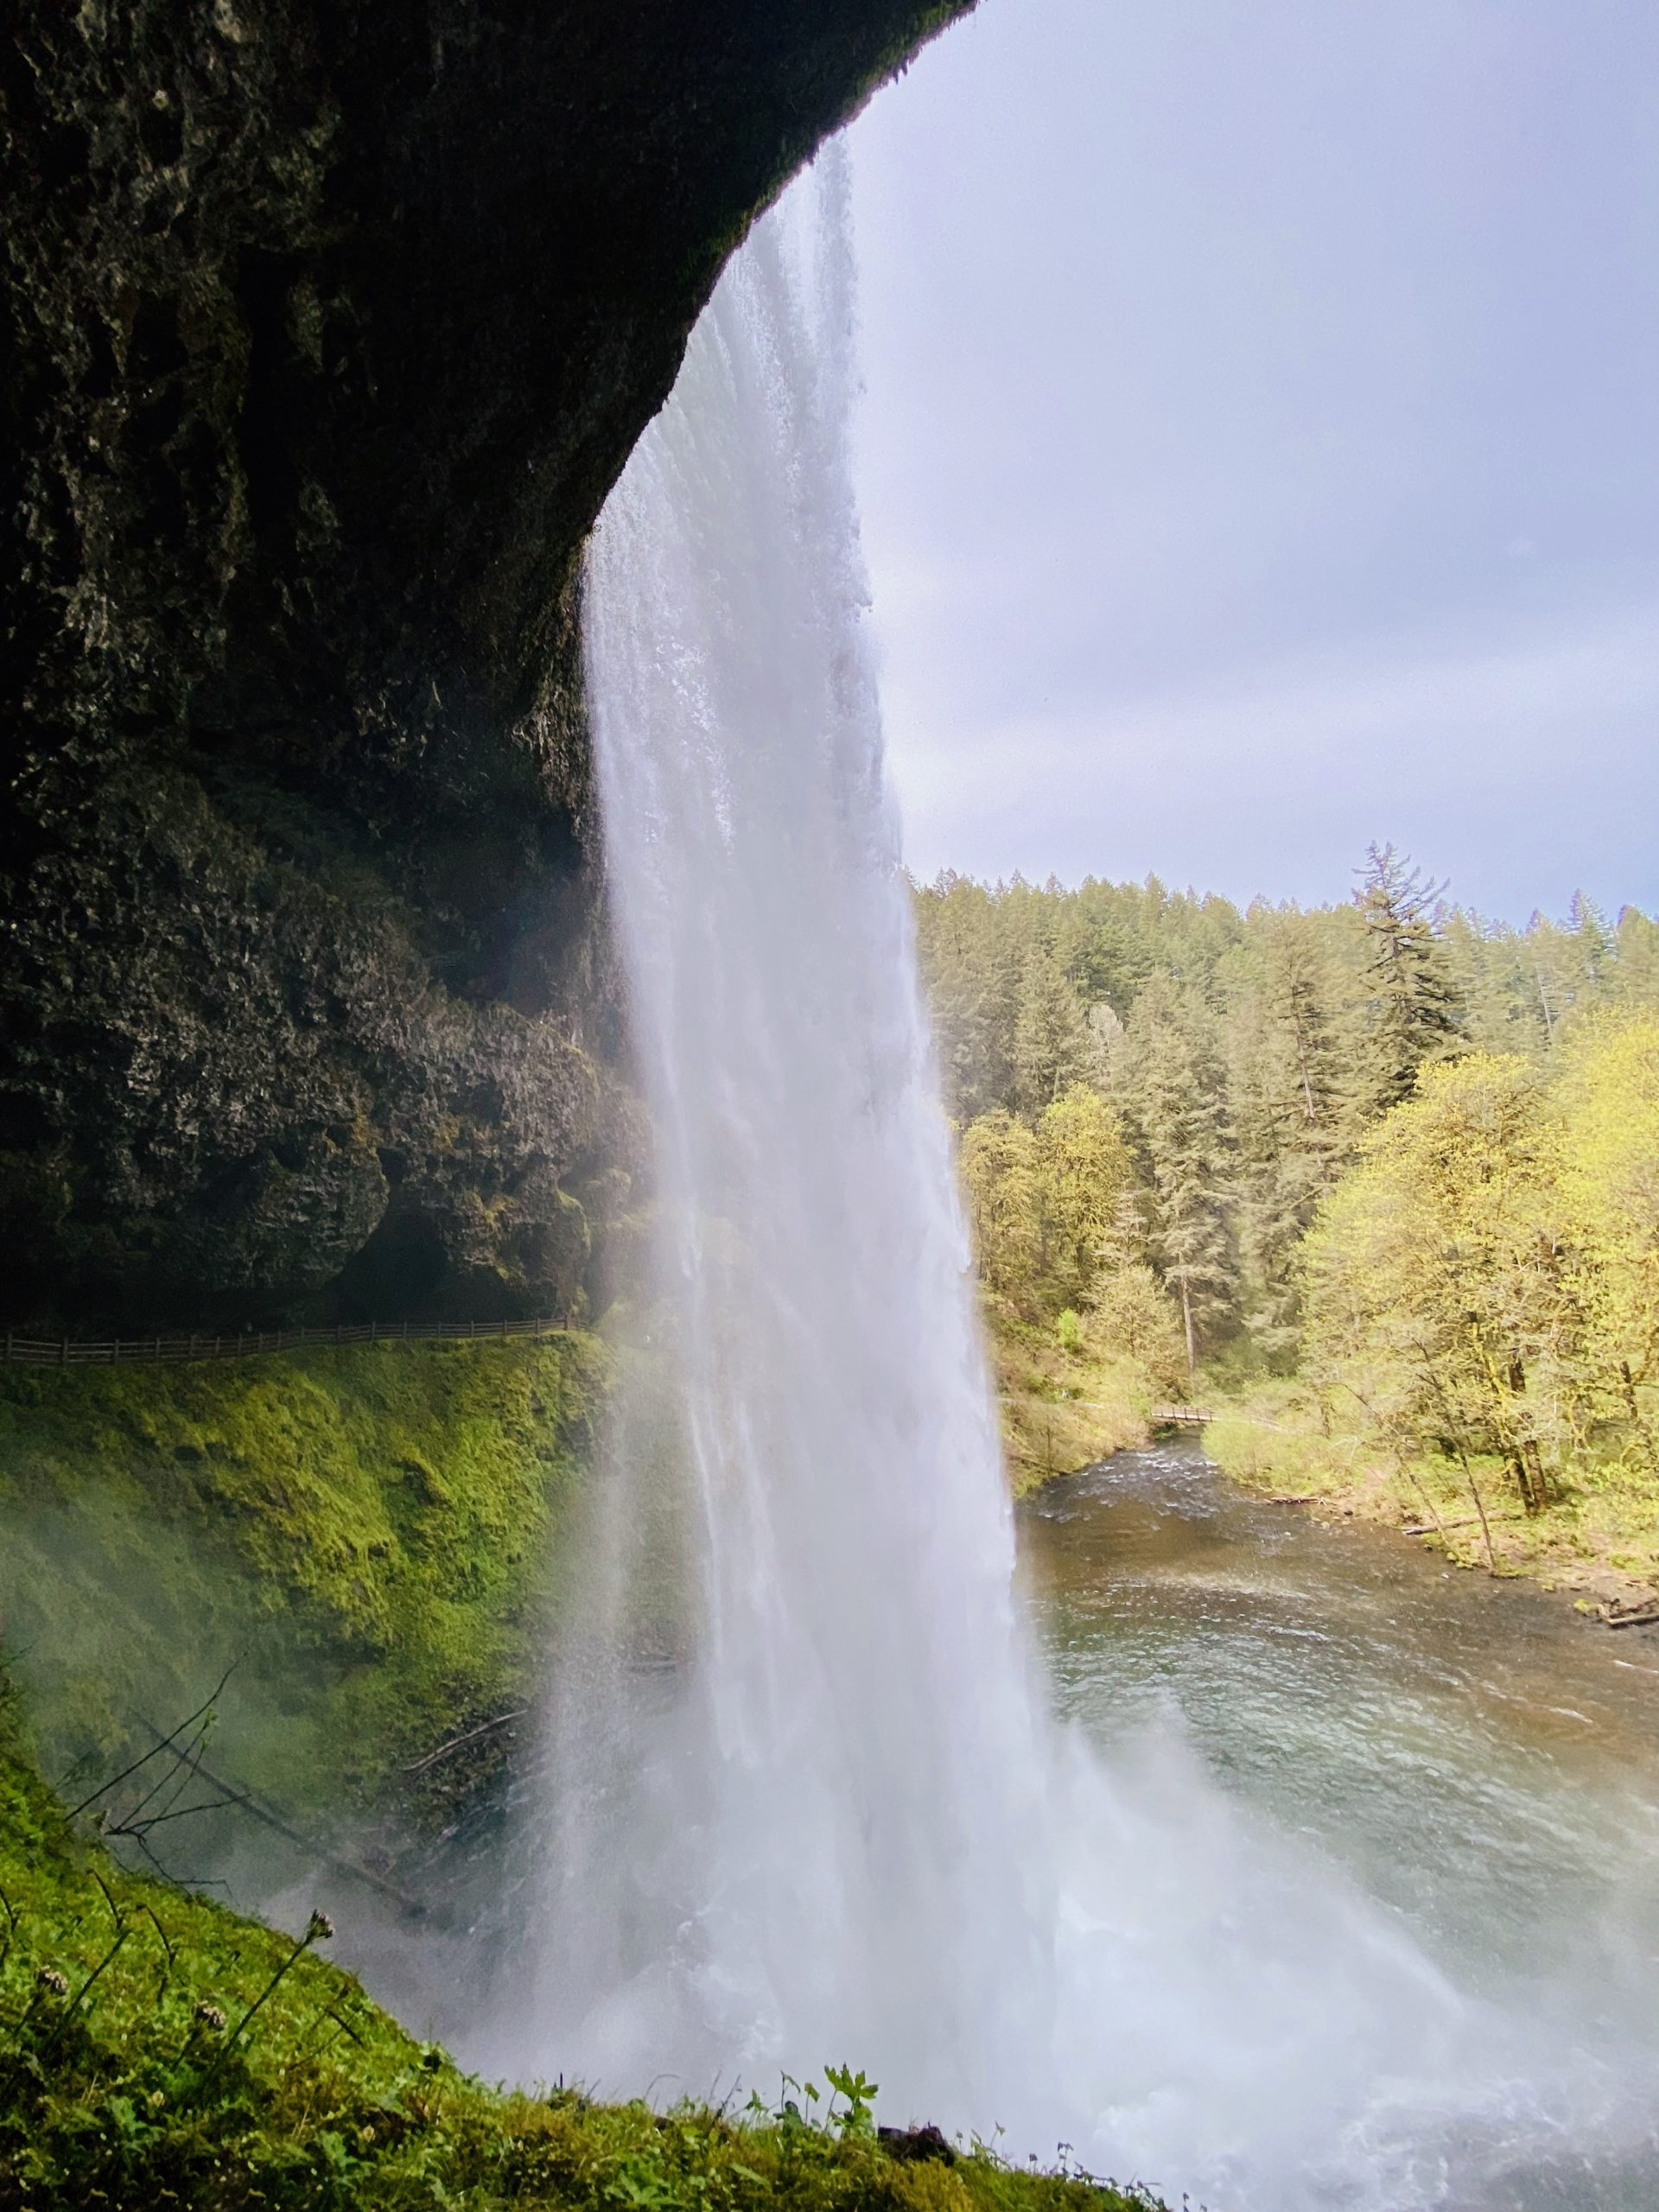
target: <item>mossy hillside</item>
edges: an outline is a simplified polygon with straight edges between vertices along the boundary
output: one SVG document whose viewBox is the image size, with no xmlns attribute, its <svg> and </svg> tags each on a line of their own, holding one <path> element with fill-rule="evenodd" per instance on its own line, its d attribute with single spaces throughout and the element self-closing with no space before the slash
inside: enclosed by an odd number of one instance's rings
<svg viewBox="0 0 1659 2212">
<path fill-rule="evenodd" d="M 214 1904 L 122 1871 L 97 1845 L 77 1840 L 34 1770 L 0 1679 L 0 2206 L 6 2212 L 66 2212 L 143 2203 L 231 2212 L 257 2204 L 281 2212 L 433 2212 L 512 2207 L 648 2208 L 656 2212 L 760 2212 L 772 2204 L 832 2212 L 1131 2212 L 1151 2201 L 1062 2175 L 1013 2171 L 986 2156 L 913 2164 L 887 2154 L 865 2127 L 743 2125 L 690 2107 L 663 2116 L 639 2104 L 599 2107 L 575 2091 L 506 2095 L 458 2071 L 439 2049 L 413 2040 L 322 1955 Z"/>
<path fill-rule="evenodd" d="M 531 1342 L 397 1344 L 174 1366 L 0 1370 L 0 1624 L 53 1768 L 97 1774 L 200 1704 L 228 1667 L 215 1752 L 237 1776 L 289 1806 L 369 1807 L 403 1769 L 455 1733 L 524 1700 L 531 1685 L 562 1566 L 561 1532 L 578 1496 L 610 1360 L 595 1338 L 567 1333 Z"/>
</svg>

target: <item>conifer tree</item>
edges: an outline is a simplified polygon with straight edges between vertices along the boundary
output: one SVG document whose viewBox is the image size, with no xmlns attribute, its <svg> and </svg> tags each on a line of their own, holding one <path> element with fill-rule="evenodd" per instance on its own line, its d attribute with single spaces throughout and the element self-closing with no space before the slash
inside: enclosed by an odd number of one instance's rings
<svg viewBox="0 0 1659 2212">
<path fill-rule="evenodd" d="M 993 892 L 969 879 L 946 872 L 914 895 L 918 955 L 932 1020 L 935 1045 L 948 1109 L 959 1122 L 1014 1103 L 1013 1039 L 1018 1005 L 1020 958 Z"/>
<path fill-rule="evenodd" d="M 1610 992 L 1615 1001 L 1627 1006 L 1659 1007 L 1659 923 L 1631 906 L 1622 908 L 1613 938 L 1613 956 Z"/>
<path fill-rule="evenodd" d="M 1163 1280 L 1179 1302 L 1190 1370 L 1196 1370 L 1204 1325 L 1227 1306 L 1234 1273 L 1226 1214 L 1228 1167 L 1222 1067 L 1215 1043 L 1213 1015 L 1197 994 L 1166 977 L 1154 977 L 1141 994 L 1127 1025 L 1122 1053 L 1124 1103 L 1148 1181 L 1152 1218 L 1149 1244 Z"/>
<path fill-rule="evenodd" d="M 1243 1317 L 1255 1340 L 1271 1356 L 1281 1359 L 1293 1351 L 1298 1332 L 1295 1250 L 1341 1158 L 1340 1079 L 1332 1015 L 1331 978 L 1309 917 L 1294 910 L 1252 909 L 1250 940 L 1236 969 L 1243 978 L 1232 1014 L 1229 1072 L 1236 1230 Z"/>
<path fill-rule="evenodd" d="M 1383 1111 L 1409 1096 L 1423 1065 L 1454 1052 L 1464 1039 L 1461 1011 L 1455 986 L 1433 925 L 1433 912 L 1446 886 L 1428 882 L 1392 845 L 1370 846 L 1355 899 L 1369 944 L 1366 969 L 1370 1013 L 1364 1067 L 1359 1072 L 1370 1113 Z"/>
<path fill-rule="evenodd" d="M 1525 935 L 1529 985 L 1535 990 L 1547 1046 L 1554 1046 L 1562 1022 L 1585 1012 L 1603 996 L 1612 959 L 1612 938 L 1602 916 L 1582 893 L 1574 893 L 1565 926 L 1535 912 Z"/>
<path fill-rule="evenodd" d="M 1542 1052 L 1548 1042 L 1526 934 L 1507 924 L 1486 921 L 1477 913 L 1456 908 L 1446 917 L 1440 939 L 1447 973 L 1460 1005 L 1466 1042 L 1474 1049 L 1494 1053 Z"/>
<path fill-rule="evenodd" d="M 1035 938 L 1027 951 L 1022 972 L 1013 1054 L 1014 1102 L 1019 1112 L 1033 1120 L 1075 1084 L 1087 1080 L 1096 1058 L 1083 1010 L 1076 994 L 1049 946 Z"/>
</svg>

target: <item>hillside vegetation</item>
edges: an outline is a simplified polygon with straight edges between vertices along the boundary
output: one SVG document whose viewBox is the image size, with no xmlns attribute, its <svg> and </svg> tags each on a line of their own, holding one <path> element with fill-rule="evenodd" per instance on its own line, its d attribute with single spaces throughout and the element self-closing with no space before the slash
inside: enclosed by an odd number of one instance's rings
<svg viewBox="0 0 1659 2212">
<path fill-rule="evenodd" d="M 203 1702 L 229 1671 L 217 1708 L 214 1762 L 287 1808 L 360 1819 L 390 1806 L 417 1822 L 435 1815 L 503 1747 L 489 1737 L 408 1783 L 403 1771 L 454 1737 L 524 1702 L 534 1686 L 566 1549 L 556 1539 L 575 1504 L 610 1361 L 596 1338 L 569 1333 L 535 1340 L 365 1345 L 212 1363 L 66 1369 L 0 1368 L 0 1630 L 54 1775 L 108 1772 Z"/>
<path fill-rule="evenodd" d="M 1564 924 L 1492 925 L 1452 906 L 1390 849 L 1372 849 L 1351 902 L 1314 911 L 1171 893 L 1160 885 L 986 886 L 950 876 L 917 892 L 918 929 L 990 1324 L 1002 1361 L 1090 1362 L 1128 1407 L 1197 1392 L 1224 1408 L 1209 1446 L 1229 1471 L 1286 1495 L 1321 1497 L 1426 1529 L 1453 1554 L 1611 1592 L 1659 1574 L 1659 926 L 1630 907 L 1613 925 L 1580 899 Z"/>
<path fill-rule="evenodd" d="M 723 2114 L 687 2106 L 664 2115 L 640 2103 L 599 2106 L 575 2088 L 506 2094 L 460 2072 L 441 2050 L 408 2036 L 325 1957 L 331 1930 L 321 1916 L 295 1939 L 118 1866 L 94 1842 L 79 1839 L 36 1777 L 0 1676 L 0 2207 L 6 2212 L 126 2212 L 136 2205 L 190 2206 L 196 2212 L 490 2212 L 557 2207 L 574 2212 L 1144 2212 L 1153 2201 L 1062 2174 L 1011 2170 L 990 2155 L 912 2158 L 925 2143 L 883 2147 L 873 2128 L 869 2083 L 839 2069 L 846 2090 L 796 2088 L 776 2113 Z"/>
</svg>

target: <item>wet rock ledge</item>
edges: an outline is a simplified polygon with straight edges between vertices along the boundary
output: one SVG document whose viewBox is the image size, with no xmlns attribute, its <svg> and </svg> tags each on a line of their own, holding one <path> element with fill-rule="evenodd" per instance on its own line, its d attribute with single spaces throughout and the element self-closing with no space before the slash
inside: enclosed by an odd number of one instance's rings
<svg viewBox="0 0 1659 2212">
<path fill-rule="evenodd" d="M 0 836 L 0 1323 L 69 1328 L 579 1310 L 611 1215 L 628 1203 L 628 1116 L 615 1079 L 620 1028 L 601 928 L 575 626 L 578 548 L 633 440 L 669 391 L 690 324 L 747 220 L 822 136 L 965 0 L 17 0 L 0 35 L 0 734 L 7 792 Z"/>
</svg>

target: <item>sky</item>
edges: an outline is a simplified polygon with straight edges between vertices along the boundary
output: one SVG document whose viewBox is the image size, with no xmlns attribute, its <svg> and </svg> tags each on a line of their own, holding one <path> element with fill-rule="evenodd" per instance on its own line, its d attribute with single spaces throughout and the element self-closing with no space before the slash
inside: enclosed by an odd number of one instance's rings
<svg viewBox="0 0 1659 2212">
<path fill-rule="evenodd" d="M 893 767 L 913 873 L 1162 878 L 1239 898 L 1343 899 L 1368 842 L 1392 840 L 1478 911 L 1514 920 L 1588 896 L 1659 910 L 1659 6 L 1639 0 L 985 0 L 875 99 L 851 129 L 864 373 L 856 457 Z"/>
</svg>

